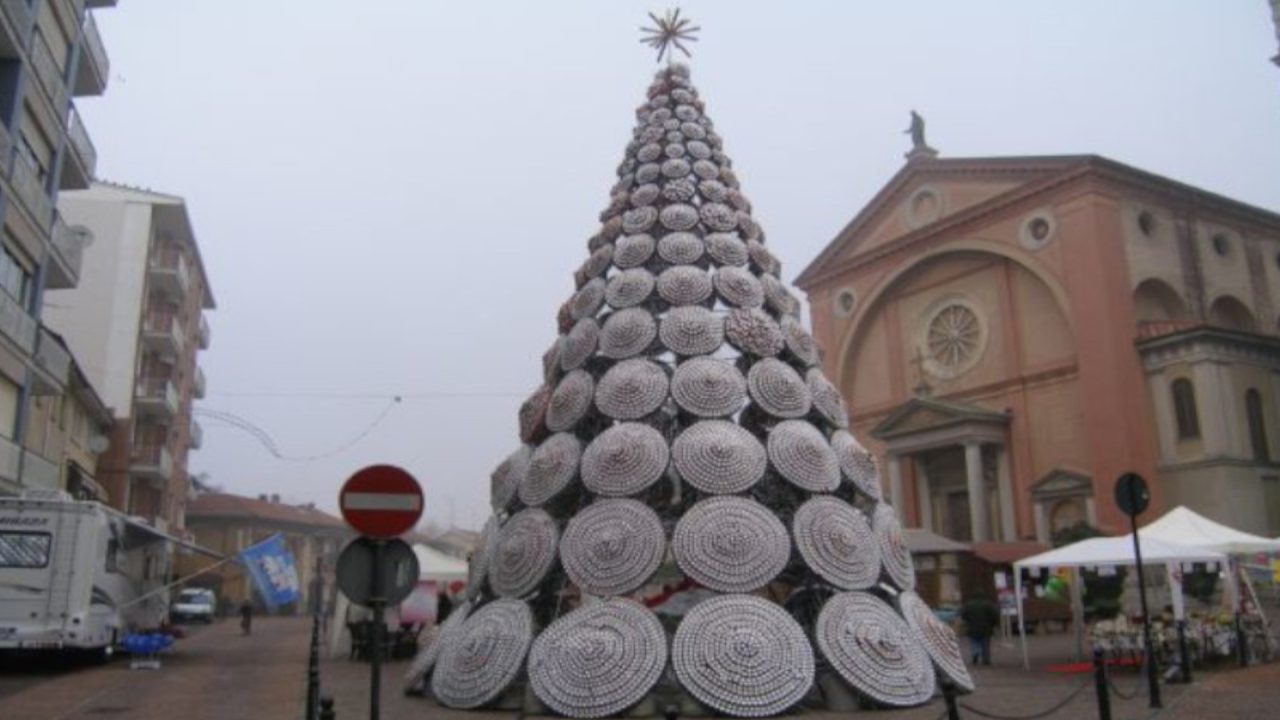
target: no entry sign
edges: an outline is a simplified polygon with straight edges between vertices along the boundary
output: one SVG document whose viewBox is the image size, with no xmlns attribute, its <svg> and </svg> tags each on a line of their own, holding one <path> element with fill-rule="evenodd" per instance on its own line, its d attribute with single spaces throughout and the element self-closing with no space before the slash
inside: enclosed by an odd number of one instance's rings
<svg viewBox="0 0 1280 720">
<path fill-rule="evenodd" d="M 360 470 L 348 479 L 340 492 L 339 505 L 343 518 L 355 529 L 364 535 L 376 538 L 394 538 L 410 530 L 418 522 L 423 510 L 423 495 L 418 483 L 406 470 L 390 465 L 373 465 Z"/>
</svg>

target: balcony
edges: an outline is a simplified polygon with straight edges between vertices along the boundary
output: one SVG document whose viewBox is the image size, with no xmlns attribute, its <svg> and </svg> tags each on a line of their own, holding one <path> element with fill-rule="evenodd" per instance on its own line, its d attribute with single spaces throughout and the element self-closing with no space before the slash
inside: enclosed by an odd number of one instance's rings
<svg viewBox="0 0 1280 720">
<path fill-rule="evenodd" d="M 68 382 L 71 364 L 71 356 L 67 349 L 46 328 L 40 327 L 34 357 L 37 364 L 45 373 L 31 373 L 33 381 L 33 393 L 37 395 L 57 395 L 62 393 Z"/>
<path fill-rule="evenodd" d="M 7 438 L 0 436 L 0 479 L 16 485 L 18 480 L 21 450 L 17 444 Z"/>
<path fill-rule="evenodd" d="M 31 62 L 38 80 L 37 84 L 43 88 L 46 97 L 50 103 L 56 117 L 61 118 L 65 117 L 70 99 L 69 93 L 63 72 L 57 63 L 47 43 L 42 36 L 37 33 L 34 37 L 31 48 Z"/>
<path fill-rule="evenodd" d="M 0 174 L 8 176 L 12 161 L 14 148 L 12 136 L 2 122 L 0 122 Z"/>
<path fill-rule="evenodd" d="M 54 490 L 61 489 L 61 473 L 58 465 L 28 450 L 24 450 L 21 474 L 23 485 L 29 488 L 36 488 Z"/>
<path fill-rule="evenodd" d="M 135 445 L 131 456 L 130 473 L 152 480 L 157 481 L 161 484 L 167 483 L 172 474 L 173 462 L 171 454 L 165 445 Z"/>
<path fill-rule="evenodd" d="M 85 13 L 83 28 L 83 40 L 80 59 L 75 80 L 74 95 L 103 95 L 109 79 L 109 61 L 92 13 Z"/>
<path fill-rule="evenodd" d="M 43 181 L 32 166 L 20 158 L 16 158 L 13 163 L 11 182 L 24 206 L 34 219 L 38 229 L 44 232 L 49 232 L 53 211 L 53 204 L 46 189 Z"/>
<path fill-rule="evenodd" d="M 196 365 L 193 383 L 193 395 L 197 398 L 204 398 L 206 394 L 206 379 L 202 368 Z"/>
<path fill-rule="evenodd" d="M 28 312 L 6 292 L 0 290 L 0 332 L 28 354 L 34 352 L 36 341 L 37 323 Z"/>
<path fill-rule="evenodd" d="M 197 421 L 193 419 L 191 425 L 188 446 L 191 449 L 198 449 L 202 447 L 203 439 L 203 428 Z"/>
<path fill-rule="evenodd" d="M 154 287 L 171 296 L 180 299 L 185 297 L 190 283 L 189 271 L 184 258 L 176 253 L 167 258 L 158 253 L 153 254 L 148 266 Z"/>
<path fill-rule="evenodd" d="M 162 356 L 168 358 L 177 357 L 182 351 L 184 342 L 177 316 L 171 313 L 151 312 L 144 316 L 142 332 L 142 340 L 145 346 L 152 349 Z"/>
<path fill-rule="evenodd" d="M 33 27 L 34 15 L 28 0 L 0 0 L 0 10 L 8 24 L 13 36 L 6 38 L 0 39 L 0 44 L 7 53 L 4 57 L 17 57 L 17 48 L 25 48 Z"/>
<path fill-rule="evenodd" d="M 207 319 L 205 315 L 201 313 L 198 326 L 198 345 L 201 350 L 209 349 L 210 344 L 210 327 Z"/>
<path fill-rule="evenodd" d="M 68 141 L 63 158 L 63 169 L 60 189 L 64 190 L 85 189 L 89 187 L 94 177 L 97 159 L 96 150 L 74 105 L 72 105 L 68 123 Z"/>
<path fill-rule="evenodd" d="M 77 286 L 82 265 L 84 247 L 88 244 L 84 231 L 78 231 L 68 227 L 59 214 L 55 213 L 53 223 L 51 261 L 48 266 L 47 284 L 49 289 L 69 289 Z"/>
<path fill-rule="evenodd" d="M 179 396 L 175 387 L 168 378 L 139 378 L 135 391 L 135 404 L 139 414 L 156 415 L 169 419 L 177 415 L 179 408 Z"/>
</svg>

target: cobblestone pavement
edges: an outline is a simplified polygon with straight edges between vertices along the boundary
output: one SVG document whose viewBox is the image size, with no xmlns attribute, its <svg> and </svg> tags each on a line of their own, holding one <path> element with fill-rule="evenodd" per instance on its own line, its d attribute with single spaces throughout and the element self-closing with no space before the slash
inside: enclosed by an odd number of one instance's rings
<svg viewBox="0 0 1280 720">
<path fill-rule="evenodd" d="M 244 638 L 233 621 L 197 628 L 168 655 L 159 671 L 130 671 L 127 661 L 70 670 L 16 673 L 0 669 L 0 720 L 160 720 L 279 720 L 302 717 L 309 623 L 301 619 L 264 619 L 256 621 L 254 635 Z M 1241 670 L 1227 667 L 1215 672 L 1200 672 L 1191 686 L 1164 685 L 1165 711 L 1155 714 L 1148 709 L 1143 681 L 1133 670 L 1116 673 L 1115 684 L 1129 699 L 1111 696 L 1114 720 L 1202 720 L 1207 717 L 1241 719 L 1274 717 L 1280 683 L 1280 663 Z M 1019 656 L 1011 646 L 997 644 L 994 666 L 975 669 L 979 691 L 962 699 L 962 718 L 982 718 L 976 710 L 1000 716 L 1026 717 L 1048 709 L 1071 697 L 1047 719 L 1097 718 L 1096 700 L 1090 676 L 1022 671 Z M 516 720 L 516 711 L 467 713 L 444 709 L 427 700 L 402 695 L 402 679 L 408 661 L 388 661 L 383 676 L 383 720 Z M 333 657 L 322 664 L 323 691 L 334 696 L 338 720 L 352 720 L 368 718 L 369 664 Z M 1043 667 L 1045 657 L 1069 657 L 1069 637 L 1032 637 L 1032 667 Z M 884 720 L 939 720 L 945 711 L 940 699 L 921 708 L 874 714 Z M 847 713 L 803 712 L 800 717 L 825 720 L 847 717 Z"/>
<path fill-rule="evenodd" d="M 280 618 L 255 619 L 253 635 L 244 638 L 235 621 L 223 621 L 208 627 L 190 628 L 190 634 L 164 655 L 160 670 L 130 670 L 128 661 L 120 658 L 104 666 L 84 666 L 67 670 L 0 674 L 0 717 L 4 720 L 102 720 L 109 717 L 124 720 L 243 720 L 300 718 L 303 708 L 309 626 L 303 620 Z"/>
</svg>

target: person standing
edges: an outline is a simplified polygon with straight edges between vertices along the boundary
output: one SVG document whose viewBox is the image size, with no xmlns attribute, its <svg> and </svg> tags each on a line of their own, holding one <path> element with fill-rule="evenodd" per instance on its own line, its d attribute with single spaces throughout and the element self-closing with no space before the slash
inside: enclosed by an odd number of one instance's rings
<svg viewBox="0 0 1280 720">
<path fill-rule="evenodd" d="M 991 666 L 990 639 L 1000 619 L 998 606 L 984 595 L 976 595 L 964 603 L 960 612 L 960 617 L 964 621 L 970 642 L 972 664 L 976 665 L 981 661 L 982 665 Z"/>
<path fill-rule="evenodd" d="M 253 609 L 251 601 L 247 599 L 240 604 L 239 613 L 241 617 L 240 623 L 243 635 L 249 635 L 251 632 L 251 628 Z"/>
</svg>

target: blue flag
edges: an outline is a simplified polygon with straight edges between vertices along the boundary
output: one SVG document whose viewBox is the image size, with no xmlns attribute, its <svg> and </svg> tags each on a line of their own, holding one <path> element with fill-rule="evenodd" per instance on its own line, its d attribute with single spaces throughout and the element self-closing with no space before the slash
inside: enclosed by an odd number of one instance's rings
<svg viewBox="0 0 1280 720">
<path fill-rule="evenodd" d="M 269 610 L 276 610 L 279 606 L 298 601 L 300 597 L 298 573 L 292 553 L 284 542 L 282 535 L 276 534 L 262 542 L 241 551 L 240 558 L 248 570 L 260 595 Z"/>
</svg>

